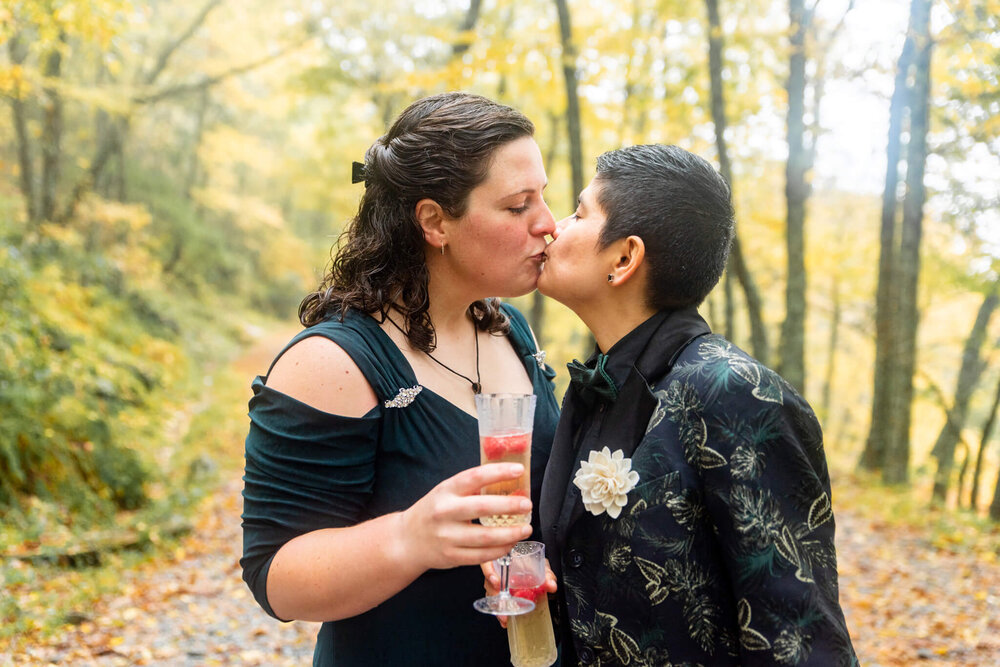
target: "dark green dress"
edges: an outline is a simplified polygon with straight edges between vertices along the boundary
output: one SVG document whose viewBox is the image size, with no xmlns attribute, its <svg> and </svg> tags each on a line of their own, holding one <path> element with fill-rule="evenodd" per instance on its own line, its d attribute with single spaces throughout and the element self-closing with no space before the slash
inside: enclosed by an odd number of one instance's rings
<svg viewBox="0 0 1000 667">
<path fill-rule="evenodd" d="M 293 537 L 319 529 L 352 525 L 384 514 L 408 508 L 442 480 L 479 464 L 477 419 L 426 388 L 413 390 L 418 384 L 413 371 L 394 343 L 370 316 L 352 311 L 340 322 L 335 318 L 301 331 L 285 349 L 311 335 L 325 336 L 342 347 L 362 370 L 380 403 L 362 418 L 350 418 L 322 412 L 265 386 L 265 378 L 256 377 L 249 406 L 251 425 L 247 438 L 243 498 L 243 576 L 263 610 L 274 616 L 266 597 L 266 574 L 276 551 Z M 509 666 L 506 633 L 493 618 L 474 611 L 471 603 L 484 594 L 482 573 L 476 565 L 452 569 L 428 571 L 403 590 L 370 611 L 348 619 L 324 623 L 318 636 L 313 665 L 345 667 L 396 665 Z M 537 510 L 540 486 L 558 418 L 558 406 L 553 395 L 553 371 L 534 356 L 537 351 L 527 324 L 518 310 L 504 304 L 511 323 L 509 339 L 524 364 L 538 397 L 531 454 L 534 539 L 539 539 Z"/>
</svg>

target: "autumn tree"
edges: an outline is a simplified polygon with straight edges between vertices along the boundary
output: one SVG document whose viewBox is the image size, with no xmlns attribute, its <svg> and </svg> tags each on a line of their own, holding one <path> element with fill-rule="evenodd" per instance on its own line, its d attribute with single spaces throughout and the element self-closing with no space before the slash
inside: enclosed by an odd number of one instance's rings
<svg viewBox="0 0 1000 667">
<path fill-rule="evenodd" d="M 964 428 L 972 395 L 977 387 L 979 379 L 987 367 L 982 355 L 982 347 L 986 339 L 990 321 L 1000 301 L 1000 283 L 995 283 L 982 302 L 971 331 L 965 343 L 952 406 L 946 410 L 946 421 L 933 447 L 932 455 L 937 461 L 937 470 L 935 475 L 932 496 L 932 503 L 944 505 L 950 485 L 956 446 L 961 439 L 961 433 Z"/>
<path fill-rule="evenodd" d="M 733 191 L 734 183 L 730 159 L 725 137 L 727 125 L 725 100 L 722 77 L 724 44 L 718 4 L 718 0 L 706 0 L 708 20 L 710 92 L 711 113 L 713 121 L 716 148 L 721 174 Z M 769 357 L 768 338 L 762 315 L 762 301 L 756 284 L 745 260 L 739 238 L 739 225 L 734 233 L 725 279 L 729 280 L 732 275 L 736 276 L 744 293 L 751 334 L 751 343 L 754 356 L 767 365 Z M 732 293 L 727 287 L 727 335 L 732 335 Z"/>
<path fill-rule="evenodd" d="M 881 470 L 886 483 L 903 483 L 909 480 L 910 434 L 918 314 L 916 302 L 925 193 L 923 181 L 927 149 L 931 43 L 930 32 L 930 0 L 912 0 L 909 27 L 899 60 L 890 110 L 887 170 L 882 208 L 878 289 L 876 297 L 876 345 L 875 384 L 870 432 L 859 464 L 865 468 Z M 902 220 L 898 216 L 898 194 L 901 167 L 905 167 Z M 903 155 L 904 125 L 906 129 L 905 159 Z"/>
</svg>

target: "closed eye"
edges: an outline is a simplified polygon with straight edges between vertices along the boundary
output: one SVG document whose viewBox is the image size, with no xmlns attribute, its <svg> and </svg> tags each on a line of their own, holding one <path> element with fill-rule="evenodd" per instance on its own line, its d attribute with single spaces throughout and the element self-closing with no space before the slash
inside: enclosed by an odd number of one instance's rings
<svg viewBox="0 0 1000 667">
<path fill-rule="evenodd" d="M 515 215 L 519 215 L 522 214 L 528 210 L 529 206 L 527 203 L 522 206 L 518 207 L 512 207 L 507 209 Z"/>
</svg>

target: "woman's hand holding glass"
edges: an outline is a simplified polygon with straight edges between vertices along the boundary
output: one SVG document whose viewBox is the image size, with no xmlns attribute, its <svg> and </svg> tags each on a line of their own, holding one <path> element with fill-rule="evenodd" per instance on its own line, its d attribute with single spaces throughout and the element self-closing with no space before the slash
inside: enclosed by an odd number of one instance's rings
<svg viewBox="0 0 1000 667">
<path fill-rule="evenodd" d="M 489 485 L 519 479 L 524 473 L 524 466 L 520 464 L 500 463 L 481 465 L 461 472 L 441 482 L 412 506 L 401 513 L 402 524 L 400 537 L 404 544 L 405 553 L 421 562 L 425 569 L 440 569 L 486 562 L 507 554 L 514 544 L 527 538 L 531 533 L 530 525 L 525 524 L 502 527 L 486 527 L 471 522 L 483 516 L 526 514 L 531 512 L 531 500 L 522 496 L 481 495 L 481 489 Z"/>
</svg>

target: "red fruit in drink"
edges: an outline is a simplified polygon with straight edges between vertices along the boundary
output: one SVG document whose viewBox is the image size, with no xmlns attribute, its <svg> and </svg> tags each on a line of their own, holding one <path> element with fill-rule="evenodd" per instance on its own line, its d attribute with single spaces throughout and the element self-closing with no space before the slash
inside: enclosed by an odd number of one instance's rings
<svg viewBox="0 0 1000 667">
<path fill-rule="evenodd" d="M 531 435 L 524 432 L 524 434 L 512 434 L 504 438 L 508 454 L 521 454 L 525 452 L 530 445 Z"/>
<path fill-rule="evenodd" d="M 498 460 L 510 454 L 521 454 L 525 452 L 530 445 L 531 434 L 526 433 L 515 433 L 502 435 L 486 436 L 482 438 L 482 447 L 483 453 L 488 461 L 493 461 Z"/>
<path fill-rule="evenodd" d="M 485 436 L 482 441 L 482 450 L 487 460 L 492 461 L 501 459 L 506 452 L 506 448 L 502 438 L 495 436 Z"/>
<path fill-rule="evenodd" d="M 510 591 L 511 595 L 535 602 L 543 595 L 545 595 L 545 587 L 544 583 L 538 586 L 530 588 L 511 588 Z"/>
</svg>

